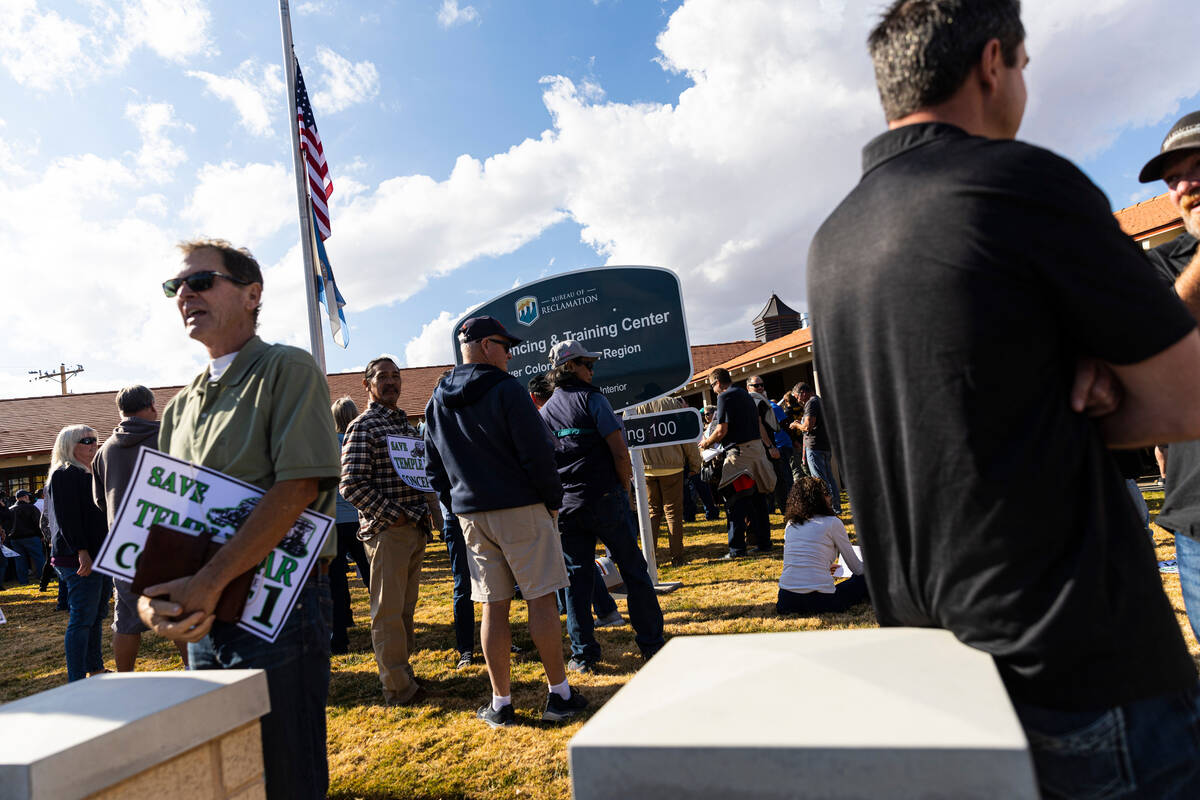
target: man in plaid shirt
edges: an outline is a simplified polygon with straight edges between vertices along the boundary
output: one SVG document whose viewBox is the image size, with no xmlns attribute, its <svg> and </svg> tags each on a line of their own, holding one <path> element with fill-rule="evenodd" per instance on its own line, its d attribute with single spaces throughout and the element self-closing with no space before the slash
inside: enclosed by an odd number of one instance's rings
<svg viewBox="0 0 1200 800">
<path fill-rule="evenodd" d="M 409 423 L 405 412 L 397 407 L 402 380 L 399 368 L 389 357 L 380 357 L 367 364 L 363 381 L 370 401 L 366 410 L 348 425 L 342 449 L 340 490 L 344 498 L 358 508 L 360 516 L 359 534 L 370 561 L 370 608 L 372 640 L 386 703 L 402 705 L 418 701 L 421 690 L 409 662 L 409 655 L 415 647 L 414 614 L 418 596 L 420 569 L 431 523 L 427 495 L 407 485 L 394 470 L 388 448 L 387 436 L 421 438 L 416 428 Z"/>
</svg>

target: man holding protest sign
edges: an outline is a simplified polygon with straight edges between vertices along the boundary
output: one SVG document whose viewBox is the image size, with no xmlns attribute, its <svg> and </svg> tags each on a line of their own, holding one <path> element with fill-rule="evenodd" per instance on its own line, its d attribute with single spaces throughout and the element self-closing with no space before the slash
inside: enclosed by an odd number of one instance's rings
<svg viewBox="0 0 1200 800">
<path fill-rule="evenodd" d="M 182 243 L 183 263 L 177 275 L 162 285 L 168 297 L 174 297 L 189 336 L 205 346 L 212 363 L 168 404 L 162 414 L 158 448 L 174 457 L 215 470 L 265 490 L 232 536 L 196 574 L 144 589 L 138 612 L 150 629 L 168 638 L 190 642 L 189 655 L 192 669 L 262 668 L 266 671 L 272 711 L 260 720 L 267 795 L 273 798 L 324 797 L 328 786 L 325 715 L 329 678 L 329 623 L 321 609 L 330 607 L 327 570 L 336 542 L 326 538 L 322 559 L 306 574 L 298 575 L 299 598 L 271 642 L 234 624 L 214 621 L 214 610 L 227 584 L 257 566 L 284 540 L 307 507 L 331 515 L 340 467 L 326 381 L 311 356 L 298 348 L 267 344 L 255 335 L 263 285 L 261 269 L 250 253 L 217 239 Z"/>
<path fill-rule="evenodd" d="M 408 449 L 422 441 L 419 433 L 398 405 L 402 380 L 400 370 L 391 358 L 383 355 L 367 364 L 363 381 L 370 401 L 367 409 L 349 424 L 343 441 L 341 491 L 344 498 L 360 510 L 359 538 L 363 540 L 370 563 L 370 608 L 372 640 L 386 703 L 404 705 L 420 699 L 420 688 L 408 659 L 415 646 L 414 615 L 417 602 L 421 565 L 430 528 L 430 511 L 425 496 L 406 482 L 393 460 L 392 447 Z"/>
</svg>

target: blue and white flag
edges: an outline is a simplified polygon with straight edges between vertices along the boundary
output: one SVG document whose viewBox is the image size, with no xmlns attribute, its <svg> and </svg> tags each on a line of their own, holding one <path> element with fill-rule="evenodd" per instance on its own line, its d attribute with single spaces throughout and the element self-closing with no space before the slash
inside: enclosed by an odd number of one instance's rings
<svg viewBox="0 0 1200 800">
<path fill-rule="evenodd" d="M 333 340 L 344 349 L 348 346 L 348 327 L 343 311 L 345 301 L 336 285 L 333 273 L 321 237 L 315 236 L 315 240 L 319 272 L 316 276 L 316 288 L 319 302 L 325 307 Z M 314 225 L 319 224 L 314 211 Z M 332 296 L 334 303 L 329 303 Z"/>
</svg>

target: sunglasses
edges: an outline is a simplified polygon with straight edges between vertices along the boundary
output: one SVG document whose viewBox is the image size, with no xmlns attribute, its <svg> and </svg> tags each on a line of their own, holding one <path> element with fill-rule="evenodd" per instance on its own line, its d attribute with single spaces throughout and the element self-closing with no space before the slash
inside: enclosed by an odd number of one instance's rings
<svg viewBox="0 0 1200 800">
<path fill-rule="evenodd" d="M 487 341 L 497 344 L 503 347 L 506 353 L 510 353 L 512 345 L 509 341 L 502 339 L 488 338 Z"/>
<path fill-rule="evenodd" d="M 210 270 L 193 273 L 183 278 L 173 278 L 163 282 L 162 287 L 166 296 L 170 298 L 175 297 L 180 288 L 185 284 L 193 291 L 199 293 L 211 289 L 216 278 L 222 278 L 238 285 L 249 285 L 249 281 L 241 280 L 219 272 Z"/>
<path fill-rule="evenodd" d="M 580 359 L 575 362 L 579 364 L 590 371 L 595 371 L 596 360 L 584 360 Z"/>
<path fill-rule="evenodd" d="M 92 445 L 97 443 L 97 438 L 92 436 L 88 436 L 83 438 L 79 440 L 79 444 L 88 445 Z"/>
</svg>

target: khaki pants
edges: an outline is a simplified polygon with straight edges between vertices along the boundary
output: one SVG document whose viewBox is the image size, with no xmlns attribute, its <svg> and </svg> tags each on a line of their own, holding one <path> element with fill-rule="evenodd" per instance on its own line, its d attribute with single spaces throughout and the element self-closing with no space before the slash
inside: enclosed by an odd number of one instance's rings
<svg viewBox="0 0 1200 800">
<path fill-rule="evenodd" d="M 370 609 L 372 642 L 383 688 L 384 699 L 388 702 L 403 703 L 411 699 L 418 689 L 409 660 L 410 653 L 415 649 L 414 615 L 417 602 L 421 565 L 427 537 L 414 526 L 396 525 L 377 534 L 363 543 L 370 562 Z"/>
<path fill-rule="evenodd" d="M 677 566 L 683 563 L 683 526 L 682 513 L 684 484 L 683 471 L 668 476 L 646 477 L 650 512 L 650 523 L 657 551 L 659 527 L 665 513 L 669 543 L 669 551 L 672 564 Z"/>
</svg>

